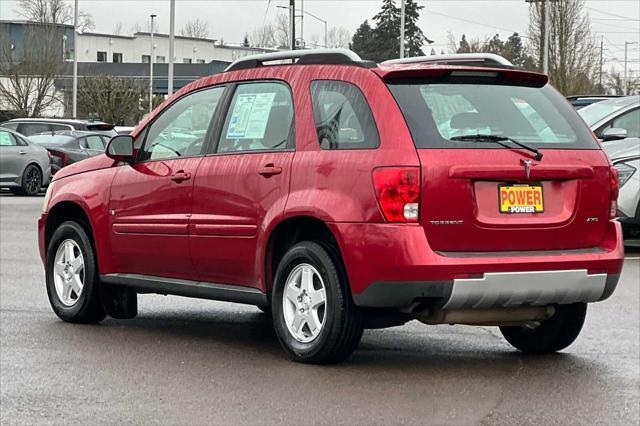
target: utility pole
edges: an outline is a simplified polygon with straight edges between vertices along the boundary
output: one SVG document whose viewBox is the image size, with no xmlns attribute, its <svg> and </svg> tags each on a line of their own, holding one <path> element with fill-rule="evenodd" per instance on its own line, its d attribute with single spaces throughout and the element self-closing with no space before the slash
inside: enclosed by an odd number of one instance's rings
<svg viewBox="0 0 640 426">
<path fill-rule="evenodd" d="M 401 0 L 401 4 L 400 27 L 400 58 L 404 58 L 405 54 L 405 0 Z"/>
<path fill-rule="evenodd" d="M 599 82 L 599 91 L 603 91 L 602 81 L 603 73 L 603 40 L 604 36 L 601 36 L 600 51 L 600 63 Z"/>
<path fill-rule="evenodd" d="M 168 75 L 168 88 L 167 90 L 168 96 L 171 96 L 173 92 L 174 68 L 174 44 L 175 22 L 175 0 L 170 0 L 170 5 L 169 44 L 169 52 Z"/>
<path fill-rule="evenodd" d="M 78 44 L 78 25 L 79 15 L 78 0 L 75 0 L 74 9 L 74 52 L 73 75 L 72 102 L 72 114 L 74 119 L 77 118 L 77 103 L 78 81 L 78 51 L 79 53 Z"/>
<path fill-rule="evenodd" d="M 543 70 L 544 74 L 549 74 L 549 49 L 550 27 L 550 8 L 548 2 L 552 0 L 525 0 L 525 2 L 530 3 L 535 3 L 542 2 L 542 10 L 543 20 L 542 24 L 543 40 L 542 60 L 543 66 Z"/>
<path fill-rule="evenodd" d="M 290 32 L 291 32 L 290 36 L 291 42 L 290 41 L 291 46 L 291 50 L 295 50 L 295 42 L 296 38 L 295 31 L 295 0 L 290 0 L 289 2 L 290 16 Z"/>
<path fill-rule="evenodd" d="M 154 18 L 158 15 L 152 14 L 150 16 L 151 23 L 150 32 L 150 68 L 149 91 L 149 113 L 151 113 L 153 108 L 153 75 L 154 53 L 154 44 L 153 40 L 154 28 Z"/>
<path fill-rule="evenodd" d="M 623 89 L 623 93 L 624 95 L 628 95 L 628 81 L 627 77 L 628 59 L 628 47 L 629 45 L 638 44 L 638 42 L 631 42 L 625 41 L 624 58 L 624 77 L 623 82 L 624 86 Z"/>
<path fill-rule="evenodd" d="M 304 46 L 307 43 L 304 43 L 304 0 L 300 0 L 300 8 L 301 12 L 300 17 L 300 27 L 301 37 L 300 37 L 303 43 Z"/>
</svg>

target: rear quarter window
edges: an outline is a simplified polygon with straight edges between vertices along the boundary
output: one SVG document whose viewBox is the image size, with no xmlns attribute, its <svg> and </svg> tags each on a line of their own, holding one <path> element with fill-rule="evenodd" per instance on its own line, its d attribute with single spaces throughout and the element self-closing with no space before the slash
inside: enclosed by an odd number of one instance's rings
<svg viewBox="0 0 640 426">
<path fill-rule="evenodd" d="M 363 94 L 358 87 L 350 83 L 339 81 L 319 80 L 311 82 L 311 90 L 315 127 L 321 149 L 329 150 L 354 149 L 370 149 L 377 148 L 380 144 L 377 128 L 369 106 Z"/>
<path fill-rule="evenodd" d="M 479 134 L 509 137 L 537 148 L 572 149 L 598 149 L 599 147 L 590 132 L 575 111 L 565 99 L 549 86 L 542 88 L 501 84 L 485 84 L 445 83 L 421 80 L 405 81 L 390 82 L 389 86 L 402 111 L 417 148 L 502 148 L 495 144 L 476 142 L 471 143 L 451 140 L 456 137 Z"/>
</svg>

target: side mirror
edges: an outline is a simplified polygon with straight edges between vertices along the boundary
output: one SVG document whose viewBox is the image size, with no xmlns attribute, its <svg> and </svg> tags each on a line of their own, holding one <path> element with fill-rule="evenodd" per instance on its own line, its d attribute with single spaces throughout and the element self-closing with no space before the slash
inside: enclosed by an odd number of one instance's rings
<svg viewBox="0 0 640 426">
<path fill-rule="evenodd" d="M 133 150 L 134 141 L 132 137 L 128 135 L 119 135 L 113 137 L 109 142 L 106 148 L 105 153 L 108 157 L 116 161 L 132 162 L 134 159 L 134 148 Z"/>
<path fill-rule="evenodd" d="M 601 137 L 604 142 L 625 139 L 629 136 L 628 135 L 627 130 L 622 128 L 609 128 L 602 132 Z"/>
</svg>

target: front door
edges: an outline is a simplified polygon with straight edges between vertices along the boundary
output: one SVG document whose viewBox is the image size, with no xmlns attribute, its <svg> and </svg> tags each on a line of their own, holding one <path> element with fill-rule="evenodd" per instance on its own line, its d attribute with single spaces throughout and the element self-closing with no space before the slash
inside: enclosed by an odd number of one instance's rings
<svg viewBox="0 0 640 426">
<path fill-rule="evenodd" d="M 225 87 L 214 87 L 186 95 L 170 106 L 155 119 L 144 132 L 146 136 L 135 164 L 120 167 L 112 184 L 109 209 L 111 220 L 111 236 L 116 272 L 175 278 L 192 279 L 194 275 L 189 251 L 188 224 L 192 208 L 193 182 L 210 134 L 210 124 Z"/>
<path fill-rule="evenodd" d="M 264 262 L 259 255 L 259 248 L 263 241 L 265 224 L 283 212 L 289 188 L 290 168 L 294 153 L 293 104 L 290 90 L 286 84 L 279 82 L 255 82 L 237 85 L 225 118 L 221 123 L 219 142 L 212 147 L 211 154 L 203 158 L 195 178 L 193 214 L 190 223 L 191 252 L 195 267 L 202 281 L 261 288 L 258 271 Z"/>
</svg>

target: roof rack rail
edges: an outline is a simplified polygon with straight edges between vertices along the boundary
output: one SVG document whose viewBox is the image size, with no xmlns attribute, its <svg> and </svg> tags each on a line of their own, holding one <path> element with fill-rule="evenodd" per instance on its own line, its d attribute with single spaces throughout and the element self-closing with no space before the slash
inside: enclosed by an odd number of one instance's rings
<svg viewBox="0 0 640 426">
<path fill-rule="evenodd" d="M 423 56 L 389 60 L 382 63 L 383 65 L 400 64 L 427 63 L 442 64 L 480 66 L 516 68 L 512 63 L 503 57 L 495 54 L 487 53 L 460 53 L 462 54 L 439 55 Z"/>
<path fill-rule="evenodd" d="M 239 59 L 235 61 L 225 69 L 225 72 L 230 71 L 260 67 L 265 66 L 265 62 L 292 60 L 297 59 L 296 64 L 347 64 L 368 67 L 376 65 L 368 61 L 363 61 L 357 54 L 350 50 L 346 49 L 309 49 L 307 50 L 291 50 L 262 54 L 247 56 Z"/>
</svg>

